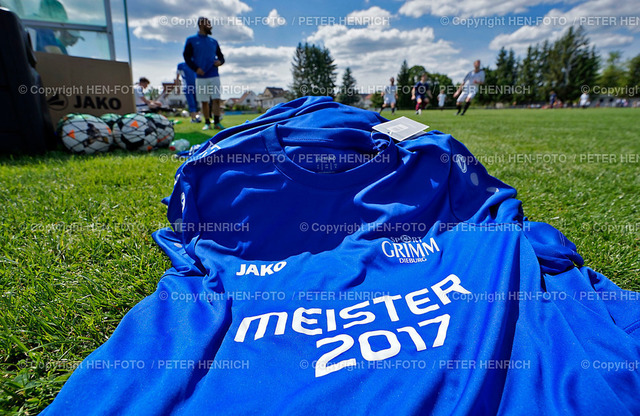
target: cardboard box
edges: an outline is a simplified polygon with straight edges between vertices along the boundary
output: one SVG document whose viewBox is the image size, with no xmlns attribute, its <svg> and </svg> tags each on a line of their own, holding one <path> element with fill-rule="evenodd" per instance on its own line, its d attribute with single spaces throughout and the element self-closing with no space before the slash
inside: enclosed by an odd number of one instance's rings
<svg viewBox="0 0 640 416">
<path fill-rule="evenodd" d="M 36 68 L 42 79 L 43 89 L 54 126 L 60 118 L 69 113 L 85 113 L 100 116 L 106 113 L 126 114 L 136 112 L 131 71 L 128 63 L 114 61 L 75 57 L 50 53 L 36 52 L 37 64 Z"/>
</svg>

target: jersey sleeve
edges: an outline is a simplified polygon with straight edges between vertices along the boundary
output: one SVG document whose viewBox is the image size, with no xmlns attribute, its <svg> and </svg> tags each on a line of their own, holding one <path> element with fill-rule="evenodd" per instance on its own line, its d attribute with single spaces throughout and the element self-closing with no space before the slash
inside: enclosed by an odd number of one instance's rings
<svg viewBox="0 0 640 416">
<path fill-rule="evenodd" d="M 448 139 L 448 152 L 441 155 L 440 160 L 449 164 L 449 178 L 448 189 L 451 210 L 454 217 L 461 221 L 479 224 L 486 223 L 509 223 L 520 222 L 523 218 L 521 204 L 515 197 L 517 193 L 515 189 L 490 175 L 485 168 L 471 153 L 465 146 L 450 135 L 446 135 Z"/>
<path fill-rule="evenodd" d="M 561 232 L 549 224 L 537 222 L 525 221 L 523 225 L 524 234 L 534 251 L 540 266 L 541 277 L 546 291 L 554 294 L 559 300 L 558 304 L 566 308 L 565 315 L 570 315 L 585 309 L 612 323 L 640 342 L 640 293 L 623 290 L 605 276 L 584 265 L 584 261 L 578 252 L 576 246 Z M 581 322 L 576 317 L 575 322 Z"/>
<path fill-rule="evenodd" d="M 225 63 L 225 59 L 223 54 L 220 48 L 219 44 L 218 43 L 216 50 L 216 55 L 219 61 L 220 59 L 221 63 L 222 64 L 224 64 Z"/>
<path fill-rule="evenodd" d="M 183 53 L 183 57 L 186 64 L 195 72 L 197 72 L 198 67 L 193 61 L 193 55 L 194 53 L 193 46 L 189 40 L 190 39 L 187 39 Z"/>
</svg>

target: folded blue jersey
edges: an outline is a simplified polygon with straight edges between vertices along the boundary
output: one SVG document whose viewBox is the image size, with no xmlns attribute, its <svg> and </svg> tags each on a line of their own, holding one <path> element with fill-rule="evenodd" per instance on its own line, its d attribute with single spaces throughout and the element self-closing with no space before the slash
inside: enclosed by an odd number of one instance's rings
<svg viewBox="0 0 640 416">
<path fill-rule="evenodd" d="M 384 120 L 378 114 L 342 105 L 325 98 L 304 98 L 280 105 L 255 120 L 219 133 L 178 169 L 175 186 L 168 203 L 169 228 L 155 232 L 154 239 L 169 256 L 173 265 L 160 280 L 156 292 L 139 303 L 126 315 L 110 339 L 84 360 L 43 415 L 107 414 L 130 415 L 257 414 L 421 414 L 444 415 L 492 414 L 553 414 L 640 415 L 640 294 L 623 290 L 583 264 L 575 246 L 550 225 L 527 221 L 513 188 L 490 176 L 467 149 L 451 136 L 435 131 L 399 144 L 371 128 Z"/>
</svg>

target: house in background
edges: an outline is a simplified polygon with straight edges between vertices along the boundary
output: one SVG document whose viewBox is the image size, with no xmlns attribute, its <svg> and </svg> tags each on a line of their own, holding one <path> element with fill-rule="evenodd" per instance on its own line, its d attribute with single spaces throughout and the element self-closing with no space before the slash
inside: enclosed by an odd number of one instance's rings
<svg viewBox="0 0 640 416">
<path fill-rule="evenodd" d="M 359 105 L 366 109 L 370 109 L 373 107 L 372 98 L 374 97 L 375 93 L 373 94 L 360 94 L 361 98 Z"/>
<path fill-rule="evenodd" d="M 231 98 L 227 99 L 224 103 L 225 107 L 231 109 L 234 107 L 243 107 L 252 109 L 256 109 L 260 104 L 258 96 L 252 91 L 246 91 L 241 97 L 237 98 Z"/>
<path fill-rule="evenodd" d="M 258 98 L 260 103 L 259 106 L 264 109 L 268 109 L 278 104 L 283 103 L 288 101 L 286 97 L 287 91 L 282 88 L 274 87 L 266 87 L 264 91 Z"/>
<path fill-rule="evenodd" d="M 229 99 L 225 100 L 223 104 L 225 108 L 226 108 L 230 109 L 237 105 L 237 104 L 240 99 L 241 98 L 227 98 Z"/>
<path fill-rule="evenodd" d="M 164 82 L 162 84 L 162 92 L 158 98 L 165 106 L 175 108 L 183 108 L 187 106 L 185 95 L 182 92 L 180 86 L 177 86 L 174 81 L 170 83 Z"/>
</svg>

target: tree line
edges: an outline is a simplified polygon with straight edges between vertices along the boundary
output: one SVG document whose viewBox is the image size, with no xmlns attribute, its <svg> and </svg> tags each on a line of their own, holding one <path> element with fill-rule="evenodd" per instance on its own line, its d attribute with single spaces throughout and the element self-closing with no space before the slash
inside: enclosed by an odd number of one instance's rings
<svg viewBox="0 0 640 416">
<path fill-rule="evenodd" d="M 477 98 L 479 103 L 489 105 L 497 103 L 512 104 L 530 104 L 546 102 L 552 90 L 562 102 L 576 102 L 584 91 L 592 96 L 609 95 L 622 98 L 632 98 L 640 95 L 640 54 L 624 63 L 619 51 L 610 52 L 601 72 L 601 58 L 586 36 L 582 27 L 571 27 L 554 42 L 545 41 L 541 44 L 530 45 L 523 59 L 516 57 L 514 51 L 503 48 L 498 52 L 494 68 L 485 65 L 485 83 L 479 91 Z M 293 83 L 291 87 L 291 99 L 307 95 L 328 95 L 345 104 L 358 105 L 360 100 L 359 88 L 350 68 L 345 68 L 340 86 L 336 84 L 337 77 L 336 66 L 327 48 L 301 43 L 297 45 L 292 64 Z M 441 88 L 445 89 L 447 107 L 454 104 L 452 95 L 457 87 L 448 76 L 435 72 L 430 72 L 420 65 L 409 67 L 405 59 L 401 65 L 396 78 L 399 108 L 412 108 L 411 89 L 424 72 L 431 85 L 434 101 Z M 372 106 L 380 107 L 383 99 L 378 92 L 372 95 Z"/>
</svg>

